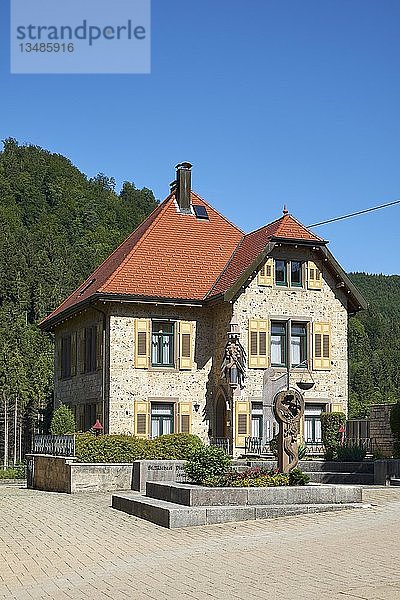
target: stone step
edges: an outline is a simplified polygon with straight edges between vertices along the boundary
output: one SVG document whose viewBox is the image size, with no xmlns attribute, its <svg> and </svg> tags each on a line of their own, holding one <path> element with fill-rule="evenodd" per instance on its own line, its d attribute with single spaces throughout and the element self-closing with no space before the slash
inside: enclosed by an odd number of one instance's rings
<svg viewBox="0 0 400 600">
<path fill-rule="evenodd" d="M 230 487 L 214 488 L 197 485 L 168 482 L 146 482 L 146 496 L 152 498 L 181 505 L 198 507 L 205 506 L 244 506 L 292 504 L 330 504 L 356 502 L 362 502 L 362 490 L 360 486 L 340 485 L 319 485 L 270 487 Z"/>
<path fill-rule="evenodd" d="M 310 472 L 306 473 L 310 476 L 310 482 L 313 483 L 336 484 L 365 485 L 374 485 L 374 473 L 359 473 L 347 472 L 349 473 L 341 472 L 324 472 L 320 471 L 318 472 Z"/>
<path fill-rule="evenodd" d="M 390 485 L 393 486 L 400 486 L 400 479 L 398 478 L 392 477 L 390 480 Z"/>
<path fill-rule="evenodd" d="M 367 460 L 356 462 L 347 462 L 315 460 L 304 460 L 299 462 L 299 468 L 305 472 L 335 472 L 339 473 L 343 472 L 348 473 L 368 473 L 373 474 L 374 470 L 374 462 Z M 233 461 L 242 469 L 249 467 L 254 467 L 259 466 L 269 469 L 273 469 L 277 467 L 277 461 L 263 461 L 252 459 L 254 460 L 243 460 Z"/>
<path fill-rule="evenodd" d="M 294 515 L 347 510 L 353 508 L 365 508 L 370 505 L 359 503 L 327 504 L 299 504 L 277 505 L 239 506 L 186 506 L 144 496 L 127 494 L 113 494 L 112 499 L 112 507 L 116 509 L 167 528 L 177 528 L 230 522 L 283 517 Z"/>
</svg>

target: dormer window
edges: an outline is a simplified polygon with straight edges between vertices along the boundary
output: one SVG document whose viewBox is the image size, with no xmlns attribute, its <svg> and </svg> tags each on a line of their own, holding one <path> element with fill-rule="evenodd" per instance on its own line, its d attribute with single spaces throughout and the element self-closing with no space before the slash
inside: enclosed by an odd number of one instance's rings
<svg viewBox="0 0 400 600">
<path fill-rule="evenodd" d="M 303 286 L 303 266 L 301 261 L 291 260 L 275 260 L 275 284 L 278 286 L 301 287 Z"/>
</svg>

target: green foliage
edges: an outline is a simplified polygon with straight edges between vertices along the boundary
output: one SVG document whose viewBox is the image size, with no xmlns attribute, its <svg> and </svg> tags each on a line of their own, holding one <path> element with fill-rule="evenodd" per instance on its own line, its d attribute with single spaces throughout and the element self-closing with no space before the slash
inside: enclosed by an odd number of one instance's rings
<svg viewBox="0 0 400 600">
<path fill-rule="evenodd" d="M 369 308 L 365 311 L 361 311 L 349 319 L 349 418 L 361 418 L 369 416 L 369 408 L 371 404 L 396 402 L 399 398 L 400 378 L 400 276 L 373 275 L 362 273 L 354 273 L 349 275 L 369 303 Z"/>
<path fill-rule="evenodd" d="M 77 433 L 76 438 L 76 455 L 79 461 L 89 463 L 93 462 L 128 463 L 138 460 L 163 459 L 168 460 L 184 460 L 195 449 L 204 447 L 201 441 L 196 435 L 182 434 L 170 434 L 151 440 L 124 435 L 97 435 L 89 433 Z"/>
<path fill-rule="evenodd" d="M 344 413 L 338 412 L 333 412 L 329 413 L 322 413 L 321 418 L 322 438 L 325 450 L 325 460 L 333 460 L 336 456 L 337 450 L 340 445 L 342 435 L 339 431 L 340 427 L 345 425 L 346 417 Z"/>
<path fill-rule="evenodd" d="M 267 469 L 263 467 L 254 467 L 241 471 L 231 470 L 226 472 L 222 475 L 218 475 L 210 476 L 203 480 L 203 485 L 210 487 L 270 487 L 285 486 L 289 485 L 289 479 L 288 474 L 280 473 L 278 469 Z"/>
<path fill-rule="evenodd" d="M 51 420 L 50 427 L 50 433 L 53 435 L 58 435 L 73 434 L 75 431 L 75 423 L 74 416 L 71 410 L 65 405 L 61 404 L 54 412 Z"/>
<path fill-rule="evenodd" d="M 204 444 L 198 436 L 192 434 L 178 433 L 170 434 L 163 435 L 153 440 L 152 444 L 154 451 L 159 459 L 169 459 L 173 458 L 177 460 L 184 460 L 188 459 L 194 449 L 203 448 Z"/>
<path fill-rule="evenodd" d="M 51 335 L 38 330 L 37 323 L 62 302 L 136 227 L 157 205 L 152 192 L 146 188 L 139 190 L 131 183 L 125 183 L 119 195 L 115 191 L 115 181 L 102 174 L 90 180 L 65 158 L 32 145 L 20 147 L 15 139 L 7 139 L 0 155 L 0 289 L 0 387 L 11 399 L 17 394 L 21 408 L 42 406 L 51 399 L 53 382 L 53 341 Z"/>
<path fill-rule="evenodd" d="M 308 448 L 306 444 L 302 443 L 301 443 L 298 448 L 298 459 L 301 460 L 305 459 L 308 452 Z"/>
<path fill-rule="evenodd" d="M 0 469 L 0 479 L 17 479 L 22 480 L 26 478 L 26 468 L 24 463 L 19 463 L 14 466 L 6 469 Z"/>
<path fill-rule="evenodd" d="M 390 425 L 393 435 L 396 439 L 400 441 L 400 401 L 392 406 L 390 413 Z"/>
<path fill-rule="evenodd" d="M 343 446 L 339 446 L 336 451 L 337 460 L 345 462 L 351 462 L 355 461 L 356 462 L 364 460 L 366 453 L 366 449 L 361 445 L 350 445 L 344 444 Z"/>
<path fill-rule="evenodd" d="M 289 473 L 289 485 L 292 486 L 303 486 L 308 484 L 310 480 L 310 479 L 309 475 L 303 472 L 298 468 L 293 468 Z"/>
<path fill-rule="evenodd" d="M 227 455 L 223 449 L 213 446 L 205 446 L 193 449 L 184 468 L 188 476 L 196 483 L 202 483 L 210 478 L 221 477 L 227 472 L 231 464 L 231 458 Z"/>
</svg>

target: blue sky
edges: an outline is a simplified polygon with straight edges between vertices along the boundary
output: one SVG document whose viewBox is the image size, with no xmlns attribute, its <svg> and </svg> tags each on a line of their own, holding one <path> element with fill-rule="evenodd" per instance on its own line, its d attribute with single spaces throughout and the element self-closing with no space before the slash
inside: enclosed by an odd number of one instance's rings
<svg viewBox="0 0 400 600">
<path fill-rule="evenodd" d="M 400 198 L 400 50 L 399 46 L 400 8 L 399 0 L 183 0 L 152 0 L 152 71 L 150 75 L 11 75 L 9 64 L 9 6 L 4 0 L 0 5 L 0 138 L 14 137 L 21 143 L 33 143 L 64 155 L 91 177 L 100 171 L 116 178 L 119 187 L 125 179 L 151 188 L 160 200 L 167 195 L 175 164 L 186 159 L 193 163 L 193 188 L 247 232 L 281 216 L 284 202 L 295 216 L 307 224 Z M 330 247 L 345 269 L 400 274 L 398 239 L 400 206 L 315 229 L 315 233 L 331 240 Z"/>
</svg>

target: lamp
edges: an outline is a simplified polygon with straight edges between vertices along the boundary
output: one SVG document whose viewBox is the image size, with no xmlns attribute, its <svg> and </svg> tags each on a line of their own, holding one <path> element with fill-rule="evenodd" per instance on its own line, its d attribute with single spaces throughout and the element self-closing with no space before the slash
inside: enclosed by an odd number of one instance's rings
<svg viewBox="0 0 400 600">
<path fill-rule="evenodd" d="M 193 406 L 194 409 L 196 413 L 198 413 L 200 408 L 200 404 L 196 401 Z"/>
</svg>

